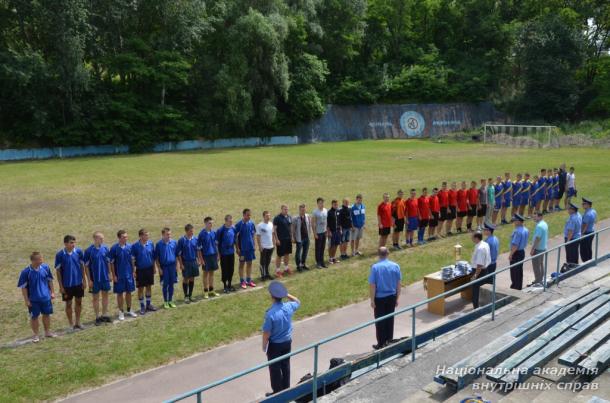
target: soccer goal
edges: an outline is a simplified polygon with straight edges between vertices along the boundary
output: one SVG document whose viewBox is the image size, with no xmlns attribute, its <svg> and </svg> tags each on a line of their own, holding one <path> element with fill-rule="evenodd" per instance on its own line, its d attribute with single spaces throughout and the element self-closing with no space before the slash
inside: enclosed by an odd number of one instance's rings
<svg viewBox="0 0 610 403">
<path fill-rule="evenodd" d="M 557 132 L 557 127 L 548 125 L 527 125 L 505 124 L 485 123 L 483 126 L 483 139 L 484 143 L 490 143 L 501 144 L 520 147 L 539 147 L 541 148 L 552 147 L 554 143 L 553 140 Z"/>
</svg>

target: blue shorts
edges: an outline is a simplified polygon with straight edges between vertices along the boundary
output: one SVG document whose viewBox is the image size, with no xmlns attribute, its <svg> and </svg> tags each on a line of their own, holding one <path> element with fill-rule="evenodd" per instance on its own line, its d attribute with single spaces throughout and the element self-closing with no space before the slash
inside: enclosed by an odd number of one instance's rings
<svg viewBox="0 0 610 403">
<path fill-rule="evenodd" d="M 331 246 L 336 246 L 341 244 L 342 237 L 341 233 L 339 229 L 336 230 L 331 232 L 330 243 Z"/>
<path fill-rule="evenodd" d="M 134 278 L 131 277 L 127 278 L 117 279 L 117 282 L 114 283 L 113 288 L 113 292 L 116 294 L 126 293 L 130 293 L 135 291 L 135 283 Z"/>
<path fill-rule="evenodd" d="M 510 207 L 511 205 L 511 199 L 509 198 L 505 198 L 503 201 L 502 207 Z"/>
<path fill-rule="evenodd" d="M 518 205 L 523 206 L 528 206 L 529 204 L 529 194 L 523 194 L 521 197 L 520 204 Z"/>
<path fill-rule="evenodd" d="M 408 217 L 407 222 L 407 231 L 414 231 L 418 230 L 419 226 L 419 222 L 418 217 Z"/>
<path fill-rule="evenodd" d="M 502 200 L 496 199 L 494 205 L 494 211 L 500 211 L 500 210 L 502 206 Z"/>
<path fill-rule="evenodd" d="M 176 283 L 177 283 L 178 279 L 176 266 L 175 262 L 173 265 L 163 266 L 161 268 L 162 272 L 161 281 L 167 284 Z"/>
<path fill-rule="evenodd" d="M 105 281 L 107 282 L 94 282 L 94 284 L 92 290 L 92 294 L 97 294 L 101 291 L 105 291 L 106 292 L 110 291 L 111 288 L 110 281 Z"/>
<path fill-rule="evenodd" d="M 343 229 L 341 240 L 343 244 L 344 243 L 349 242 L 350 240 L 351 229 L 347 228 L 348 229 Z"/>
<path fill-rule="evenodd" d="M 45 315 L 49 315 L 53 314 L 53 306 L 51 300 L 45 301 L 30 301 L 31 305 L 28 309 L 31 319 L 36 319 L 40 314 Z"/>
<path fill-rule="evenodd" d="M 514 195 L 512 201 L 514 206 L 520 206 L 521 204 L 521 198 L 522 198 L 521 194 L 519 194 L 515 196 Z"/>
<path fill-rule="evenodd" d="M 545 199 L 543 199 L 549 201 L 553 199 L 553 194 L 552 190 L 548 190 L 545 194 Z"/>
<path fill-rule="evenodd" d="M 240 259 L 239 259 L 241 262 L 243 257 L 243 261 L 248 262 L 255 260 L 255 254 L 254 250 L 241 250 L 240 253 Z"/>
<path fill-rule="evenodd" d="M 577 194 L 577 190 L 574 188 L 569 188 L 567 193 L 567 197 L 575 197 Z"/>
<path fill-rule="evenodd" d="M 204 256 L 204 266 L 203 270 L 206 272 L 214 271 L 218 269 L 218 259 L 217 255 L 206 255 L 208 256 Z"/>
</svg>

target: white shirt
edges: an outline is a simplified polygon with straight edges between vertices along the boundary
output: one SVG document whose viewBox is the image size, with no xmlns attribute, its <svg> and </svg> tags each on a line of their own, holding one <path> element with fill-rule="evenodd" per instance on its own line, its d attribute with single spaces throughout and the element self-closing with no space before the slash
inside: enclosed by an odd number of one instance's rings
<svg viewBox="0 0 610 403">
<path fill-rule="evenodd" d="M 272 236 L 273 230 L 273 225 L 271 221 L 267 222 L 269 223 L 261 222 L 256 226 L 256 235 L 260 236 L 261 246 L 265 249 L 269 249 L 274 248 L 273 240 Z"/>
<path fill-rule="evenodd" d="M 471 264 L 474 270 L 480 265 L 484 269 L 491 264 L 491 255 L 489 245 L 486 241 L 480 241 L 475 247 L 472 256 L 472 262 Z"/>
<path fill-rule="evenodd" d="M 575 188 L 575 174 L 573 173 L 567 173 L 567 180 L 568 188 Z"/>
</svg>

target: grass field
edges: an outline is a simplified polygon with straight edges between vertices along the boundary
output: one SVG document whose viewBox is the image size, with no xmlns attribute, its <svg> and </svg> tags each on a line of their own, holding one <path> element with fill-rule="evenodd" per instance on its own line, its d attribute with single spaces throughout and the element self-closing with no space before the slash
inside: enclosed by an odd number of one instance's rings
<svg viewBox="0 0 610 403">
<path fill-rule="evenodd" d="M 94 230 L 104 231 L 108 243 L 113 243 L 117 229 L 124 228 L 130 232 L 130 241 L 136 240 L 138 228 L 147 227 L 157 240 L 161 226 L 171 226 L 176 238 L 182 234 L 181 228 L 189 222 L 201 229 L 204 215 L 212 215 L 218 222 L 228 212 L 239 218 L 242 208 L 250 207 L 258 223 L 263 208 L 276 214 L 281 203 L 287 203 L 294 214 L 300 202 L 306 202 L 309 211 L 314 207 L 316 196 L 323 196 L 328 200 L 362 193 L 367 206 L 368 224 L 364 241 L 365 258 L 351 260 L 329 270 L 309 272 L 286 280 L 292 293 L 299 296 L 303 303 L 298 319 L 367 298 L 366 276 L 377 241 L 375 208 L 383 192 L 395 193 L 398 188 L 438 186 L 442 180 L 468 180 L 497 175 L 506 171 L 536 172 L 540 167 L 554 167 L 563 162 L 576 167 L 578 194 L 592 197 L 601 219 L 607 217 L 610 204 L 610 161 L 608 149 L 561 149 L 545 150 L 507 149 L 500 146 L 391 140 L 333 143 L 288 147 L 159 154 L 0 164 L 1 229 L 0 240 L 0 345 L 30 335 L 24 304 L 16 285 L 18 272 L 28 264 L 27 257 L 32 250 L 41 250 L 50 264 L 66 233 L 75 234 L 80 247 L 86 247 Z M 102 384 L 131 373 L 172 361 L 257 332 L 268 303 L 267 293 L 260 289 L 161 312 L 118 325 L 95 328 L 34 345 L 0 349 L 0 401 L 25 401 L 51 399 L 85 388 Z M 464 235 L 393 254 L 392 258 L 400 263 L 407 283 L 413 282 L 450 261 L 453 244 L 458 240 L 470 250 L 470 241 Z M 67 326 L 62 304 L 56 300 L 52 326 L 56 329 Z M 553 235 L 562 231 L 566 213 L 552 214 L 548 219 Z M 91 297 L 87 294 L 84 304 L 84 321 L 92 321 Z M 498 230 L 503 250 L 507 250 L 509 227 Z M 153 298 L 157 305 L 161 303 L 160 287 L 155 286 Z M 202 283 L 197 283 L 195 293 L 200 296 Z"/>
</svg>

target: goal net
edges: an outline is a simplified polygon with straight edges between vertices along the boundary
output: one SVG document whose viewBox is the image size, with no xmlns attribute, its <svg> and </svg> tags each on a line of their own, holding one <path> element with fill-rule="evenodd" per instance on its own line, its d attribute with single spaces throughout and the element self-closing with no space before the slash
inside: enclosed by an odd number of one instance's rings
<svg viewBox="0 0 610 403">
<path fill-rule="evenodd" d="M 551 147 L 555 144 L 553 140 L 557 133 L 557 127 L 546 125 L 524 125 L 502 124 L 487 123 L 483 125 L 483 142 L 488 143 L 500 144 L 518 147 L 523 147 L 544 148 Z"/>
</svg>

